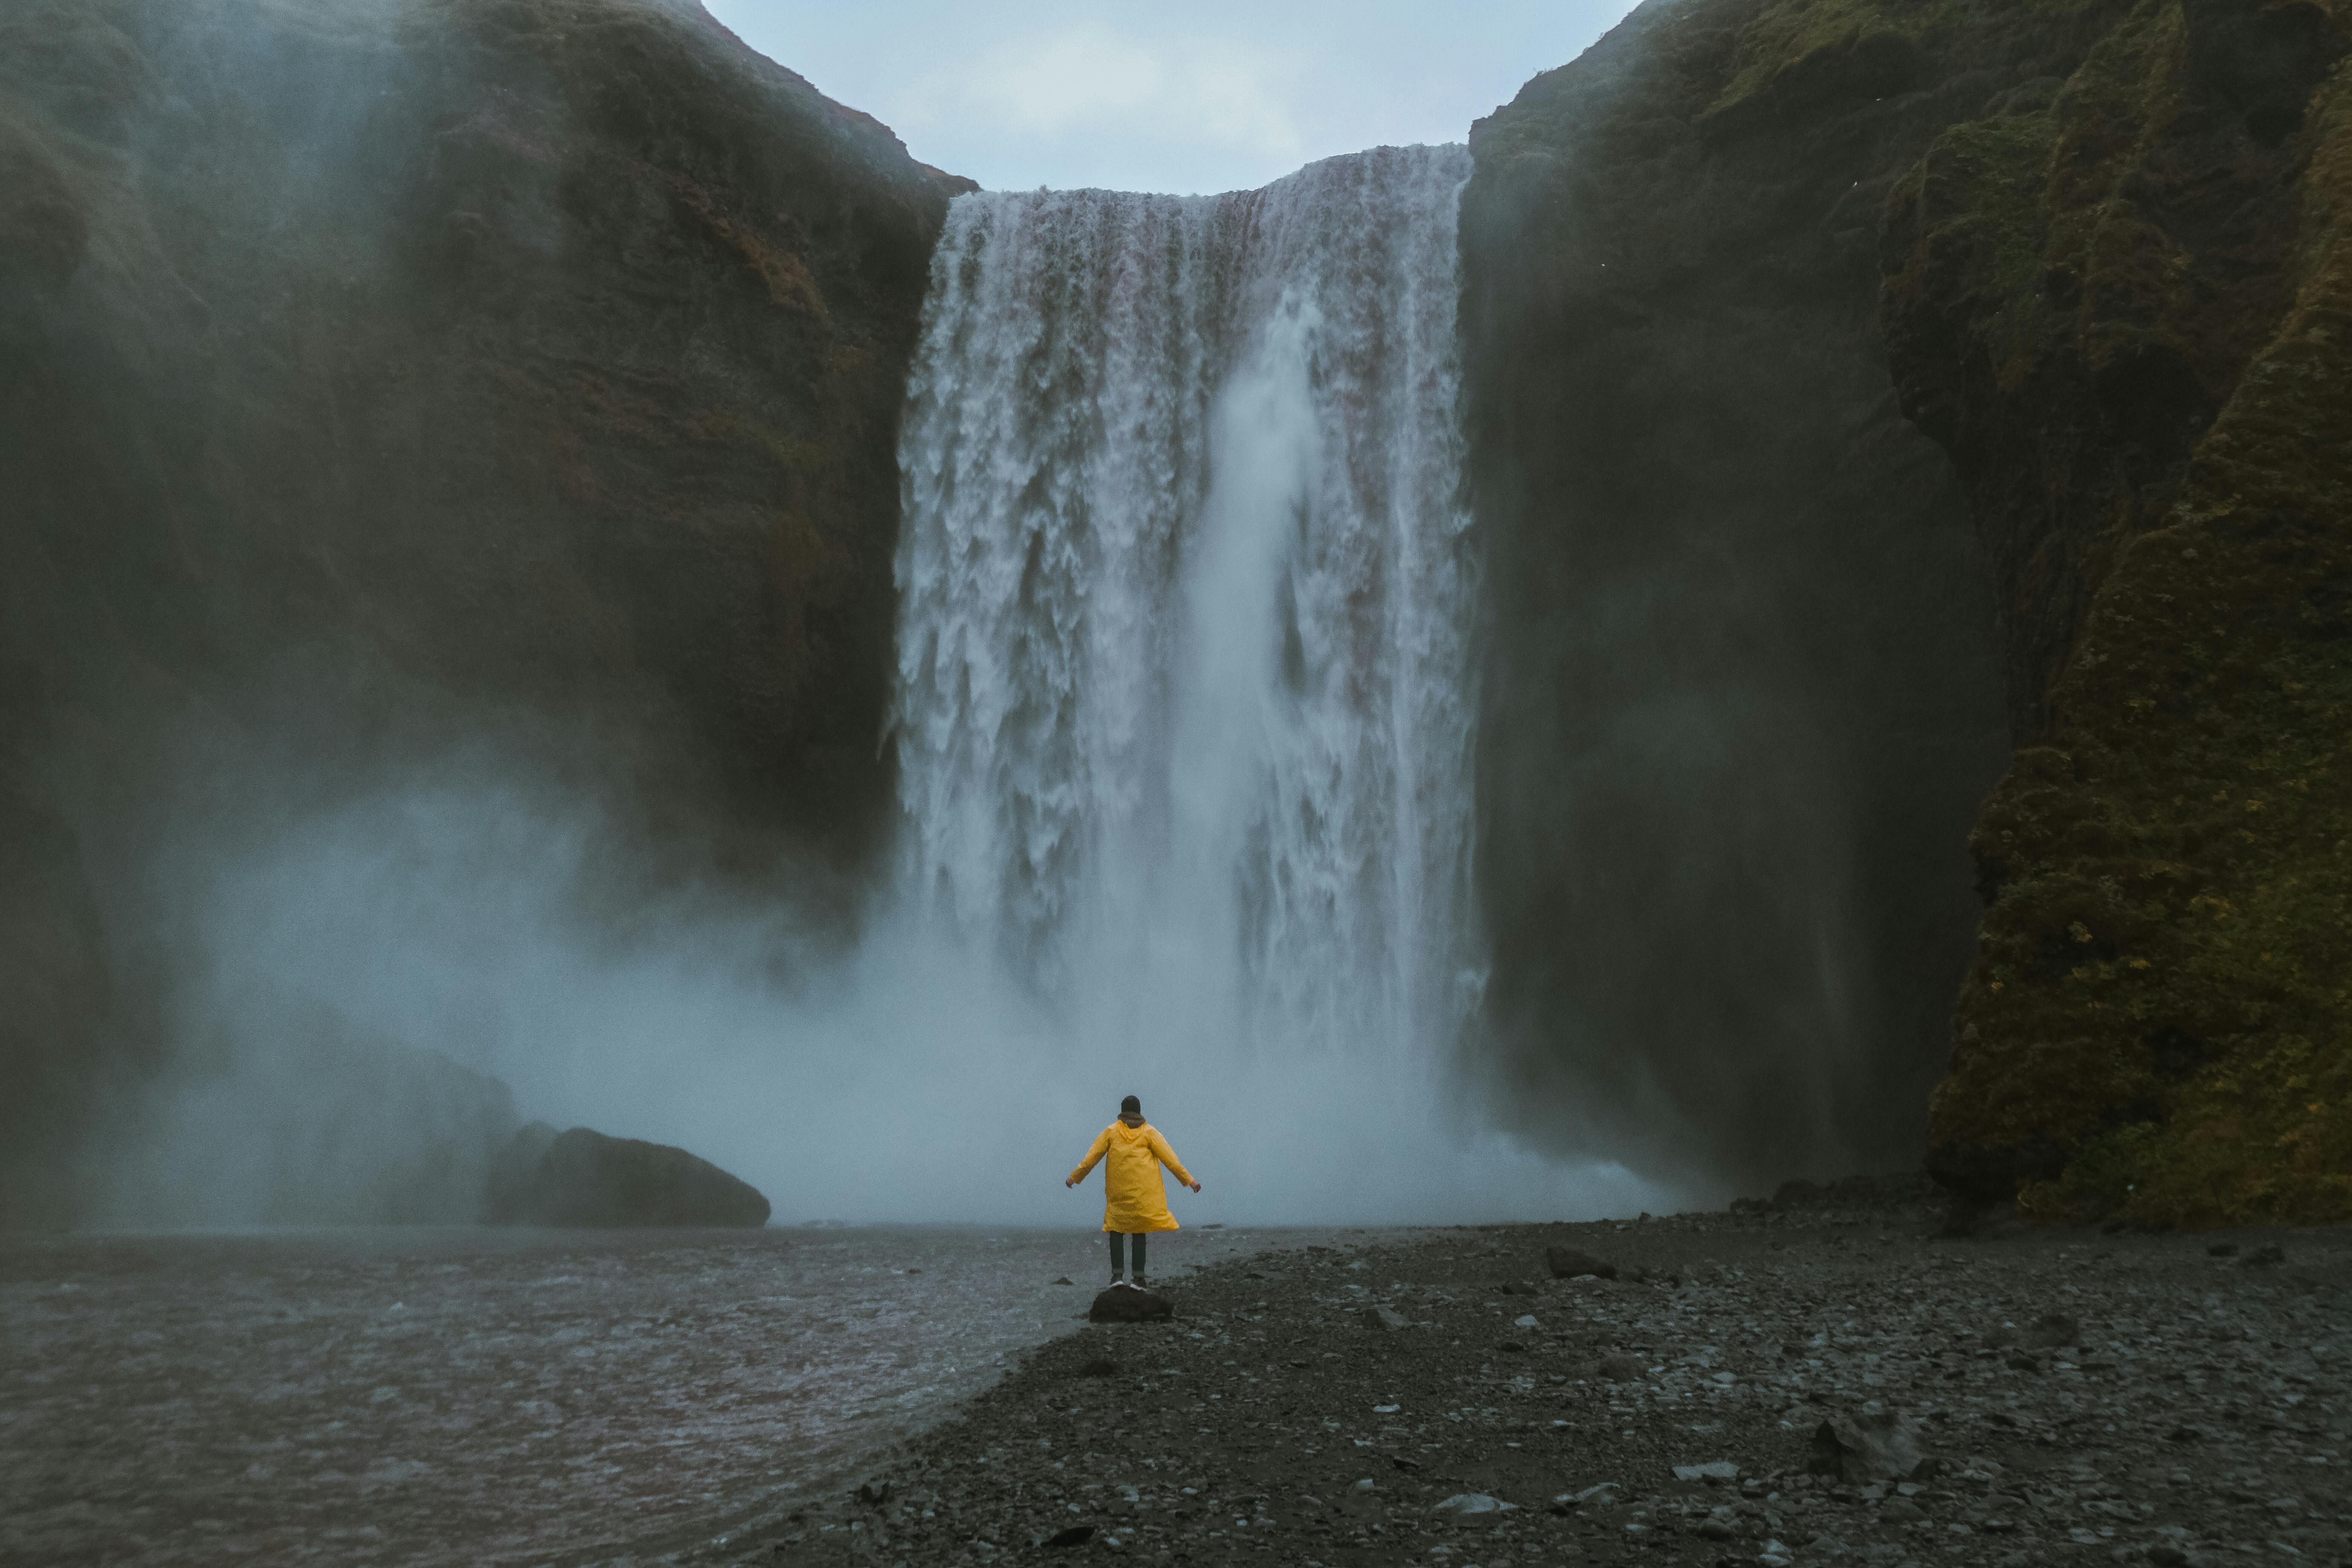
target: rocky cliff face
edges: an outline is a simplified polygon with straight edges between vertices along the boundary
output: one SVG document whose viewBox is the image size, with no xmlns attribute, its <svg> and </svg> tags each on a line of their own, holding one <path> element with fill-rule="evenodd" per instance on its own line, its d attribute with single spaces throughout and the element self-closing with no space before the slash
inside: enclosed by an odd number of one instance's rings
<svg viewBox="0 0 2352 1568">
<path fill-rule="evenodd" d="M 1991 602 L 1963 494 L 1943 454 L 1902 415 L 1877 326 L 1879 218 L 1891 189 L 1945 125 L 2082 53 L 2084 29 L 2064 23 L 1984 28 L 1941 48 L 1744 0 L 1646 5 L 1574 65 L 1539 78 L 1476 131 L 1463 221 L 1473 486 L 1489 554 L 1493 621 L 1480 766 L 1481 876 L 1496 956 L 1490 999 L 1514 1082 L 1549 1120 L 1589 1118 L 1670 1169 L 1700 1167 L 1732 1185 L 1915 1160 L 1977 910 L 1963 847 L 1971 815 L 2006 755 Z"/>
<path fill-rule="evenodd" d="M 2342 528 L 2352 479 L 2345 316 L 2347 96 L 2341 9 L 2306 0 L 1937 5 L 1846 0 L 1691 0 L 1644 8 L 1577 65 L 1540 79 L 1479 130 L 1464 222 L 1477 480 L 1497 577 L 1483 791 L 1496 1000 L 1520 1080 L 1587 1094 L 1622 1121 L 1669 1111 L 1737 1168 L 1917 1149 L 1920 1101 L 1937 1067 L 1930 1163 L 1953 1186 L 2048 1214 L 2122 1212 L 2155 1221 L 2342 1217 L 2352 1200 L 2344 840 Z M 1975 919 L 1949 850 L 2011 745 L 2016 759 L 1975 823 L 1982 939 L 1952 1026 L 1947 1012 Z"/>
<path fill-rule="evenodd" d="M 1895 194 L 1886 229 L 1886 326 L 1906 410 L 1952 452 L 1986 542 L 2003 620 L 2018 754 L 1973 836 L 1989 903 L 1980 952 L 1959 998 L 1952 1074 L 1935 1097 L 1932 1164 L 1948 1182 L 1988 1200 L 2020 1192 L 2031 1213 L 2198 1224 L 2352 1218 L 2352 779 L 2344 747 L 2352 679 L 2352 12 L 2323 4 L 2168 0 L 2124 10 L 2081 64 L 1943 133 Z"/>
<path fill-rule="evenodd" d="M 29 0 L 0 16 L 0 798 L 8 878 L 0 890 L 0 1148 L 46 1169 L 111 1073 L 152 1056 L 152 997 L 169 984 L 131 909 L 143 853 L 185 801 L 167 785 L 198 760 L 251 769 L 259 752 L 322 791 L 354 785 L 423 751 L 486 742 L 604 794 L 653 840 L 757 864 L 812 837 L 853 857 L 890 795 L 879 736 L 889 656 L 898 407 L 932 246 L 954 183 L 912 162 L 887 130 L 746 50 L 689 0 L 386 0 L 295 6 L 261 0 Z M 62 1212 L 23 1170 L 0 1175 L 8 1220 Z M 267 813 L 244 782 L 224 809 Z"/>
</svg>

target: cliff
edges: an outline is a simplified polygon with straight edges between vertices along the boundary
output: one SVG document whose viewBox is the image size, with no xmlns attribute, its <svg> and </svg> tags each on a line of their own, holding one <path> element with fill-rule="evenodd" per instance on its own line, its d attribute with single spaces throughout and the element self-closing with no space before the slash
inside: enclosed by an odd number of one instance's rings
<svg viewBox="0 0 2352 1568">
<path fill-rule="evenodd" d="M 1668 1124 L 1664 1151 L 1739 1172 L 1917 1157 L 1962 1194 L 2053 1216 L 2112 1214 L 2165 1223 L 2344 1218 L 2352 1204 L 2345 893 L 2343 527 L 2347 496 L 2345 24 L 2318 4 L 1689 0 L 1646 6 L 1575 65 L 1540 78 L 1477 131 L 1464 245 L 1475 481 L 1496 578 L 1481 789 L 1494 1002 L 1514 1085 L 1613 1127 Z"/>
<path fill-rule="evenodd" d="M 150 852 L 200 807 L 231 820 L 265 818 L 295 797 L 362 787 L 420 754 L 484 745 L 602 795 L 646 842 L 723 865 L 770 866 L 799 847 L 823 863 L 853 863 L 888 806 L 888 762 L 877 750 L 889 662 L 898 405 L 933 242 L 955 183 L 913 162 L 887 130 L 745 49 L 690 0 L 32 0 L 0 16 L 0 1131 L 6 1222 L 61 1214 L 61 1190 L 35 1180 L 118 1084 L 151 1068 L 174 973 L 202 963 L 178 934 L 148 930 Z"/>
<path fill-rule="evenodd" d="M 1951 450 L 1985 539 L 2004 616 L 2018 753 L 1972 837 L 1988 898 L 1981 949 L 1959 998 L 1952 1072 L 1934 1100 L 1932 1167 L 1961 1191 L 2043 1215 L 2200 1225 L 2352 1219 L 2352 774 L 2344 748 L 2352 684 L 2352 11 L 2298 0 L 2256 5 L 2175 0 L 2130 7 L 2077 68 L 2000 114 L 1950 127 L 1902 184 L 1888 212 L 1885 321 L 1906 409 Z"/>
<path fill-rule="evenodd" d="M 1992 605 L 1965 496 L 1942 452 L 1903 416 L 1877 322 L 1879 216 L 1894 185 L 1944 127 L 2084 47 L 2074 25 L 1980 29 L 1941 48 L 1831 26 L 1800 56 L 1785 10 L 1742 0 L 1646 5 L 1574 64 L 1538 78 L 1472 134 L 1475 168 L 1462 210 L 1470 472 L 1493 586 L 1479 773 L 1482 893 L 1495 954 L 1489 997 L 1511 1100 L 1528 1107 L 1529 1128 L 1594 1129 L 1664 1172 L 1695 1171 L 1727 1188 L 1915 1163 L 1977 911 L 1964 845 L 1973 812 L 2007 755 Z"/>
</svg>

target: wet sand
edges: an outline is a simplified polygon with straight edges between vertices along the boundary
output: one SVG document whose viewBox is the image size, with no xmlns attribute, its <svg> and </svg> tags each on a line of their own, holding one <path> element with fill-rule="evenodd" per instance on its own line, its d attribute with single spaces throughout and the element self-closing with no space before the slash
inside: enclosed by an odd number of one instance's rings
<svg viewBox="0 0 2352 1568">
<path fill-rule="evenodd" d="M 999 1379 L 1008 1356 L 1070 1330 L 1086 1300 L 1103 1264 L 1097 1232 L 999 1229 L 816 1228 L 748 1232 L 541 1232 L 484 1229 L 11 1239 L 0 1248 L 0 1563 L 203 1565 L 301 1561 L 423 1563 L 587 1562 L 700 1544 L 838 1480 Z M 1193 1262 L 1260 1245 L 1234 1235 L 1189 1231 L 1154 1254 L 1174 1278 Z"/>
</svg>

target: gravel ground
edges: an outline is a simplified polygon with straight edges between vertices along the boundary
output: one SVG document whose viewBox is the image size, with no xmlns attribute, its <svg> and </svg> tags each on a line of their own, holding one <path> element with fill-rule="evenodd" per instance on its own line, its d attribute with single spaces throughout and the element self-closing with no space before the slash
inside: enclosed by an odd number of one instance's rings
<svg viewBox="0 0 2352 1568">
<path fill-rule="evenodd" d="M 1172 1290 L 1172 1323 L 1084 1328 L 1049 1344 L 853 1491 L 736 1537 L 712 1555 L 740 1563 L 959 1563 L 1126 1558 L 1183 1563 L 1481 1565 L 1538 1562 L 2028 1565 L 2092 1562 L 2352 1563 L 2352 1403 L 2347 1397 L 2352 1232 L 2158 1237 L 2000 1227 L 1967 1239 L 1943 1237 L 1924 1208 L 1685 1215 L 1633 1222 L 1330 1237 L 1331 1245 L 1259 1254 L 1202 1269 Z M 1883 1480 L 1815 1473 L 1820 1428 L 1835 1416 L 1913 1431 L 1924 1462 Z M 1547 1248 L 1578 1248 L 1617 1265 L 1619 1279 L 1551 1279 Z M 1091 1297 L 1092 1280 L 1070 1288 L 1074 1313 Z"/>
</svg>

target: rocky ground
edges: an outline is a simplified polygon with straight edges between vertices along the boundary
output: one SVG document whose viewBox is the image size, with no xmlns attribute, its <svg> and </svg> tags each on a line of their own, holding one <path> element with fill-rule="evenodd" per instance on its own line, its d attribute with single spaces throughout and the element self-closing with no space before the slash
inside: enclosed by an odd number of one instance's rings
<svg viewBox="0 0 2352 1568">
<path fill-rule="evenodd" d="M 1207 1268 L 1173 1289 L 1171 1323 L 1087 1327 L 1050 1344 L 861 1487 L 730 1543 L 730 1560 L 763 1563 L 970 1563 L 1117 1556 L 1166 1563 L 1484 1566 L 1519 1562 L 1941 1564 L 2352 1563 L 2352 1336 L 2345 1331 L 2352 1232 L 2150 1236 L 2006 1227 L 1950 1238 L 1925 1208 L 1794 1207 L 1610 1223 L 1481 1227 L 1401 1237 L 1362 1232 Z M 1612 1263 L 1618 1277 L 1553 1279 L 1546 1258 L 1558 1247 Z"/>
</svg>

